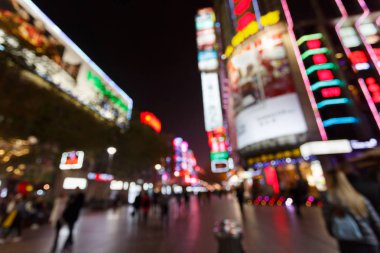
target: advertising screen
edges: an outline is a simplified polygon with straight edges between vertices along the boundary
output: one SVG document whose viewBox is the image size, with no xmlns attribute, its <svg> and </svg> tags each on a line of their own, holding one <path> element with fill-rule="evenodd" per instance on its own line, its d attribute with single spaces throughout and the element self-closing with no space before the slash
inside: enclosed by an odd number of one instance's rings
<svg viewBox="0 0 380 253">
<path fill-rule="evenodd" d="M 221 100 L 220 95 L 219 84 L 218 73 L 201 73 L 202 88 L 203 102 L 204 111 L 205 125 L 206 131 L 211 131 L 219 127 L 223 126 L 223 120 Z"/>
<path fill-rule="evenodd" d="M 237 144 L 239 149 L 268 140 L 276 140 L 277 138 L 290 136 L 305 133 L 307 128 L 301 107 L 296 93 L 286 50 L 283 41 L 283 33 L 274 31 L 259 34 L 250 38 L 236 49 L 230 59 L 227 66 L 231 91 L 233 97 L 237 136 Z"/>
<path fill-rule="evenodd" d="M 58 89 L 72 97 L 104 118 L 115 122 L 118 126 L 122 127 L 126 126 L 131 114 L 133 101 L 85 54 L 36 6 L 29 0 L 0 0 L 0 48 L 15 61 L 23 67 L 35 73 L 58 88 Z"/>
<path fill-rule="evenodd" d="M 83 165 L 84 157 L 84 152 L 82 151 L 72 151 L 70 152 L 64 152 L 62 155 L 60 165 L 60 169 L 63 170 L 81 169 Z"/>
</svg>

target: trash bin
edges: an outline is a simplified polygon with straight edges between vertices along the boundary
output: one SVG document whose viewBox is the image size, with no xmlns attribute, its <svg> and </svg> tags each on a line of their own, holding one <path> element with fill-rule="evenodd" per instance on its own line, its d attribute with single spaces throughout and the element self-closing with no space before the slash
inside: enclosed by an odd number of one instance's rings
<svg viewBox="0 0 380 253">
<path fill-rule="evenodd" d="M 213 230 L 215 235 L 218 242 L 218 253 L 244 253 L 244 251 L 241 243 L 242 237 L 242 228 L 235 222 L 231 220 L 225 219 L 215 225 Z"/>
</svg>

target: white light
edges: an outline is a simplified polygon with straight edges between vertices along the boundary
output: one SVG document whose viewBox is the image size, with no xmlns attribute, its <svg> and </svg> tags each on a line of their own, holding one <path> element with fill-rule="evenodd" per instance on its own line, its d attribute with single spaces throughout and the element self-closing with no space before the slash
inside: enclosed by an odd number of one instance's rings
<svg viewBox="0 0 380 253">
<path fill-rule="evenodd" d="M 151 189 L 155 188 L 154 187 L 153 183 L 149 183 L 149 188 Z"/>
<path fill-rule="evenodd" d="M 74 189 L 79 188 L 82 190 L 86 189 L 87 185 L 87 180 L 84 178 L 76 178 L 68 177 L 64 179 L 63 185 L 63 189 L 73 190 Z"/>
<path fill-rule="evenodd" d="M 351 140 L 351 144 L 352 148 L 356 150 L 357 149 L 368 149 L 376 147 L 378 143 L 377 140 L 372 138 L 368 141 L 365 141 Z"/>
<path fill-rule="evenodd" d="M 117 151 L 118 150 L 114 147 L 111 147 L 107 148 L 107 151 L 109 155 L 114 155 Z"/>
<path fill-rule="evenodd" d="M 124 182 L 123 188 L 125 189 L 123 190 L 128 190 L 129 184 L 128 182 Z"/>
<path fill-rule="evenodd" d="M 5 188 L 1 190 L 0 195 L 1 198 L 6 198 L 8 194 L 8 190 L 9 189 Z"/>
<path fill-rule="evenodd" d="M 293 204 L 293 199 L 292 198 L 288 198 L 285 203 L 286 206 L 289 207 Z"/>
<path fill-rule="evenodd" d="M 40 189 L 40 190 L 37 191 L 37 195 L 39 196 L 43 196 L 44 195 L 44 191 Z"/>
<path fill-rule="evenodd" d="M 155 170 L 157 170 L 157 171 L 162 169 L 162 166 L 160 164 L 156 164 L 155 166 Z"/>
<path fill-rule="evenodd" d="M 368 70 L 370 67 L 369 63 L 358 63 L 360 64 L 356 64 L 355 67 L 358 71 L 364 70 Z"/>
<path fill-rule="evenodd" d="M 324 176 L 322 166 L 320 162 L 321 161 L 316 160 L 311 163 L 312 178 L 311 183 L 314 184 L 319 191 L 327 191 L 325 178 Z M 309 179 L 308 180 L 309 182 Z M 309 183 L 310 185 L 310 182 Z"/>
<path fill-rule="evenodd" d="M 123 181 L 119 181 L 113 180 L 112 182 L 111 180 L 110 188 L 111 190 L 120 191 L 118 190 L 123 190 L 124 185 Z"/>
<path fill-rule="evenodd" d="M 376 26 L 372 23 L 366 23 L 368 24 L 363 24 L 359 26 L 360 31 L 363 35 L 367 37 L 368 36 L 375 35 L 377 34 L 377 30 Z"/>
<path fill-rule="evenodd" d="M 329 141 L 321 141 L 309 142 L 304 144 L 300 146 L 301 153 L 303 157 L 309 157 L 313 155 L 339 154 L 351 153 L 352 151 L 351 145 L 349 140 L 333 140 Z"/>
<path fill-rule="evenodd" d="M 177 185 L 174 185 L 173 188 L 173 192 L 176 194 L 181 194 L 183 191 L 182 187 Z"/>
<path fill-rule="evenodd" d="M 145 191 L 149 190 L 149 184 L 148 183 L 144 183 L 143 186 L 144 191 Z"/>
<path fill-rule="evenodd" d="M 175 171 L 174 174 L 175 177 L 179 177 L 180 173 L 179 171 Z"/>
</svg>

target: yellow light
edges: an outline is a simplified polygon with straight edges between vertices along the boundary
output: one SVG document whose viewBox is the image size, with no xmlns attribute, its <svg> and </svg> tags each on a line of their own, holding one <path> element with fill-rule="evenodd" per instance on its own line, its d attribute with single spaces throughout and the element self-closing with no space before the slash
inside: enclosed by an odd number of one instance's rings
<svg viewBox="0 0 380 253">
<path fill-rule="evenodd" d="M 0 154 L 1 156 L 5 154 L 5 150 L 0 150 Z"/>
<path fill-rule="evenodd" d="M 5 162 L 5 163 L 10 161 L 10 156 L 6 156 L 3 158 L 3 162 Z"/>
<path fill-rule="evenodd" d="M 19 169 L 24 170 L 26 167 L 26 165 L 24 164 L 20 164 L 19 167 Z"/>
<path fill-rule="evenodd" d="M 7 173 L 8 172 L 12 172 L 14 168 L 13 166 L 10 166 L 6 168 Z"/>
<path fill-rule="evenodd" d="M 268 26 L 276 24 L 280 21 L 280 11 L 276 10 L 278 11 L 273 11 L 268 13 L 265 15 L 261 17 L 260 22 L 263 26 Z"/>
<path fill-rule="evenodd" d="M 15 169 L 14 172 L 14 174 L 19 175 L 21 174 L 21 170 L 17 169 Z"/>
<path fill-rule="evenodd" d="M 28 192 L 32 192 L 34 188 L 33 187 L 32 185 L 28 185 L 27 187 L 26 185 L 26 191 Z"/>
</svg>

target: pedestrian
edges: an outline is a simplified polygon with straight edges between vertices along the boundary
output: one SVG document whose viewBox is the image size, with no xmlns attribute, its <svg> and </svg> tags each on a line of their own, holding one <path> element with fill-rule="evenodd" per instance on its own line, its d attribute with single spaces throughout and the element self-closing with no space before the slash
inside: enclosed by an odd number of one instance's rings
<svg viewBox="0 0 380 253">
<path fill-rule="evenodd" d="M 54 229 L 55 227 L 55 236 L 53 246 L 51 252 L 55 252 L 56 251 L 59 237 L 59 234 L 62 227 L 64 225 L 63 214 L 66 208 L 67 203 L 68 199 L 66 193 L 62 192 L 63 193 L 60 193 L 58 197 L 55 199 L 54 204 L 49 220 L 49 222 Z"/>
<path fill-rule="evenodd" d="M 189 193 L 187 191 L 185 187 L 183 190 L 183 196 L 186 207 L 187 206 L 189 205 L 190 197 Z"/>
<path fill-rule="evenodd" d="M 302 216 L 301 208 L 305 203 L 308 190 L 308 185 L 306 181 L 301 178 L 297 178 L 295 182 L 293 182 L 293 184 L 290 190 L 290 193 L 292 197 L 294 206 L 295 208 L 297 217 L 301 218 Z"/>
<path fill-rule="evenodd" d="M 83 206 L 85 201 L 85 197 L 84 195 L 79 188 L 77 188 L 75 193 L 70 196 L 65 209 L 63 213 L 63 218 L 67 224 L 69 229 L 69 234 L 65 243 L 64 246 L 65 249 L 71 247 L 74 242 L 73 241 L 73 231 L 75 224 L 77 221 L 79 217 L 80 212 Z"/>
<path fill-rule="evenodd" d="M 133 208 L 134 208 L 131 214 L 133 215 L 131 216 L 135 216 L 137 214 L 139 217 L 139 213 L 141 205 L 141 200 L 142 196 L 141 198 L 142 193 L 138 194 L 135 198 L 135 199 L 133 203 Z"/>
<path fill-rule="evenodd" d="M 339 171 L 332 171 L 325 174 L 328 190 L 324 200 L 323 210 L 324 216 L 329 233 L 338 240 L 340 252 L 345 253 L 357 253 L 361 252 L 370 253 L 379 253 L 379 247 L 380 219 L 374 208 L 368 200 L 354 189 L 343 172 Z"/>
<path fill-rule="evenodd" d="M 162 194 L 161 193 L 159 197 L 159 201 L 161 212 L 161 220 L 164 221 L 164 220 L 168 221 L 169 211 L 169 197 L 166 195 Z"/>
<path fill-rule="evenodd" d="M 241 211 L 243 211 L 244 197 L 244 185 L 242 184 L 238 186 L 236 190 L 236 195 Z"/>
<path fill-rule="evenodd" d="M 22 195 L 20 194 L 15 195 L 17 196 L 12 197 L 8 203 L 6 211 L 6 216 L 3 223 L 2 224 L 2 234 L 0 238 L 0 244 L 3 244 L 8 237 L 15 231 L 17 236 L 13 238 L 13 242 L 17 242 L 21 240 L 23 224 L 25 213 L 25 202 Z"/>
<path fill-rule="evenodd" d="M 151 203 L 149 195 L 144 191 L 141 198 L 141 206 L 143 214 L 143 221 L 146 222 L 147 222 L 148 217 L 148 213 L 149 213 Z"/>
</svg>

